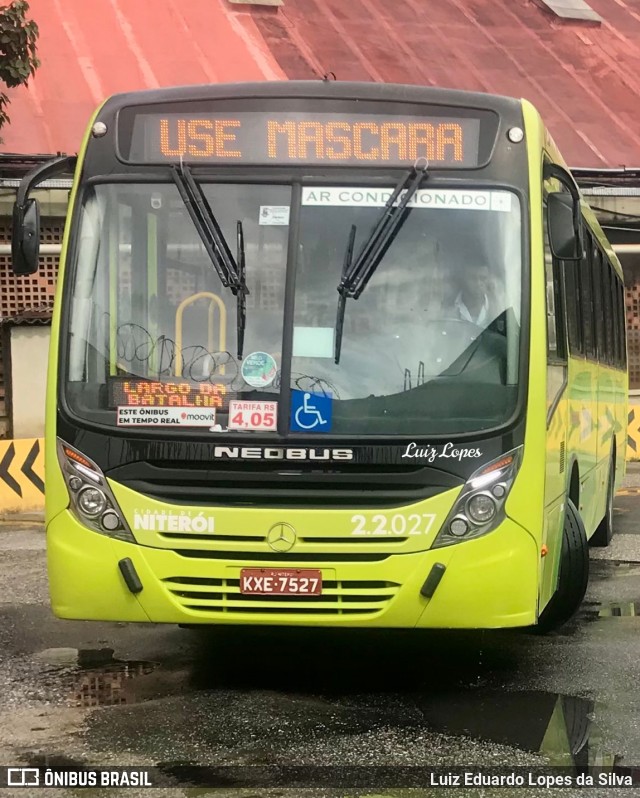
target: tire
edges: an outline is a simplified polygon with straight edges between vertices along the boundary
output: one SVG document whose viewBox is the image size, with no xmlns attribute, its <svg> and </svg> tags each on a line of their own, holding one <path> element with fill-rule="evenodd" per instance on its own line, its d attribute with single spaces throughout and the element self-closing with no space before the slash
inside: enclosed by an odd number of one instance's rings
<svg viewBox="0 0 640 798">
<path fill-rule="evenodd" d="M 605 515 L 594 533 L 590 539 L 589 544 L 595 547 L 605 547 L 609 545 L 613 536 L 613 506 L 615 486 L 615 460 L 613 456 L 610 465 L 607 490 L 607 498 L 605 511 Z"/>
<path fill-rule="evenodd" d="M 580 697 L 572 696 L 560 696 L 561 703 L 569 745 L 569 750 L 572 756 L 579 754 L 584 748 L 588 742 L 592 723 L 590 717 L 594 707 L 594 702 Z"/>
<path fill-rule="evenodd" d="M 558 628 L 568 621 L 578 609 L 586 592 L 589 570 L 588 544 L 584 525 L 576 508 L 571 499 L 567 498 L 563 534 L 559 576 L 557 589 L 542 613 L 533 631 L 540 634 L 545 634 Z"/>
</svg>

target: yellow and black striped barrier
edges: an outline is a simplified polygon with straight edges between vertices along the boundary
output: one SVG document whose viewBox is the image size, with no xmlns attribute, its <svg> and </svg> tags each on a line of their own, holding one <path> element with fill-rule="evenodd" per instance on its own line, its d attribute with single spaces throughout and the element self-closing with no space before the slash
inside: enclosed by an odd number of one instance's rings
<svg viewBox="0 0 640 798">
<path fill-rule="evenodd" d="M 628 419 L 627 436 L 627 445 L 626 460 L 640 460 L 640 405 L 632 406 L 629 409 Z"/>
<path fill-rule="evenodd" d="M 41 511 L 44 507 L 44 452 L 43 439 L 31 438 L 0 441 L 0 514 Z"/>
</svg>

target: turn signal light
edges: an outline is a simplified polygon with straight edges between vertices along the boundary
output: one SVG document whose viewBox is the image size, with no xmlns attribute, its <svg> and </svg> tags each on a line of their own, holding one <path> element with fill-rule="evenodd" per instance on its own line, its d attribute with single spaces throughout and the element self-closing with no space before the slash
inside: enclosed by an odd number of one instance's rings
<svg viewBox="0 0 640 798">
<path fill-rule="evenodd" d="M 63 446 L 63 450 L 66 457 L 73 461 L 93 470 L 95 470 L 91 462 L 85 457 L 76 451 L 67 446 Z"/>
</svg>

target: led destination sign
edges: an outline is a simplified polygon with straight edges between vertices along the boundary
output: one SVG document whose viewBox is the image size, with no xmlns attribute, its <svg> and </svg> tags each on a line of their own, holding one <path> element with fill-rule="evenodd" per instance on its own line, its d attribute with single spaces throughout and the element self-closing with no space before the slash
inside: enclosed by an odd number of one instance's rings
<svg viewBox="0 0 640 798">
<path fill-rule="evenodd" d="M 114 407 L 162 407 L 175 408 L 186 407 L 220 409 L 228 402 L 230 396 L 224 384 L 217 384 L 205 383 L 195 385 L 185 381 L 155 381 L 136 379 L 116 379 L 109 380 L 109 406 Z"/>
<path fill-rule="evenodd" d="M 475 167 L 479 162 L 481 121 L 479 117 L 459 116 L 401 116 L 385 114 L 366 114 L 241 111 L 208 113 L 167 113 L 134 112 L 127 160 L 137 163 L 175 162 L 233 164 L 310 164 L 411 165 L 420 157 L 426 158 L 433 167 Z"/>
</svg>

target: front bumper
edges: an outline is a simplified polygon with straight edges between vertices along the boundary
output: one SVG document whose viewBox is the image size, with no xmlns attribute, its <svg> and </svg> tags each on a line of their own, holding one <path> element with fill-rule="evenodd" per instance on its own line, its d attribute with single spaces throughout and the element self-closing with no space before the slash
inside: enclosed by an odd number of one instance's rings
<svg viewBox="0 0 640 798">
<path fill-rule="evenodd" d="M 200 558 L 183 556 L 169 549 L 125 543 L 87 530 L 67 509 L 51 520 L 47 528 L 47 551 L 50 591 L 54 613 L 61 618 L 96 620 L 193 624 L 228 624 L 421 628 L 490 628 L 524 626 L 535 623 L 537 614 L 539 556 L 533 536 L 508 518 L 490 535 L 446 548 L 402 554 L 392 554 L 379 561 L 296 562 L 294 556 L 283 555 L 281 562 L 225 560 L 223 553 Z M 321 568 L 325 589 L 321 597 L 242 597 L 237 586 L 241 567 Z M 421 597 L 420 590 L 434 563 L 443 563 L 447 569 L 432 598 Z M 143 591 L 134 595 L 127 587 L 117 563 L 129 557 L 143 585 Z"/>
</svg>

